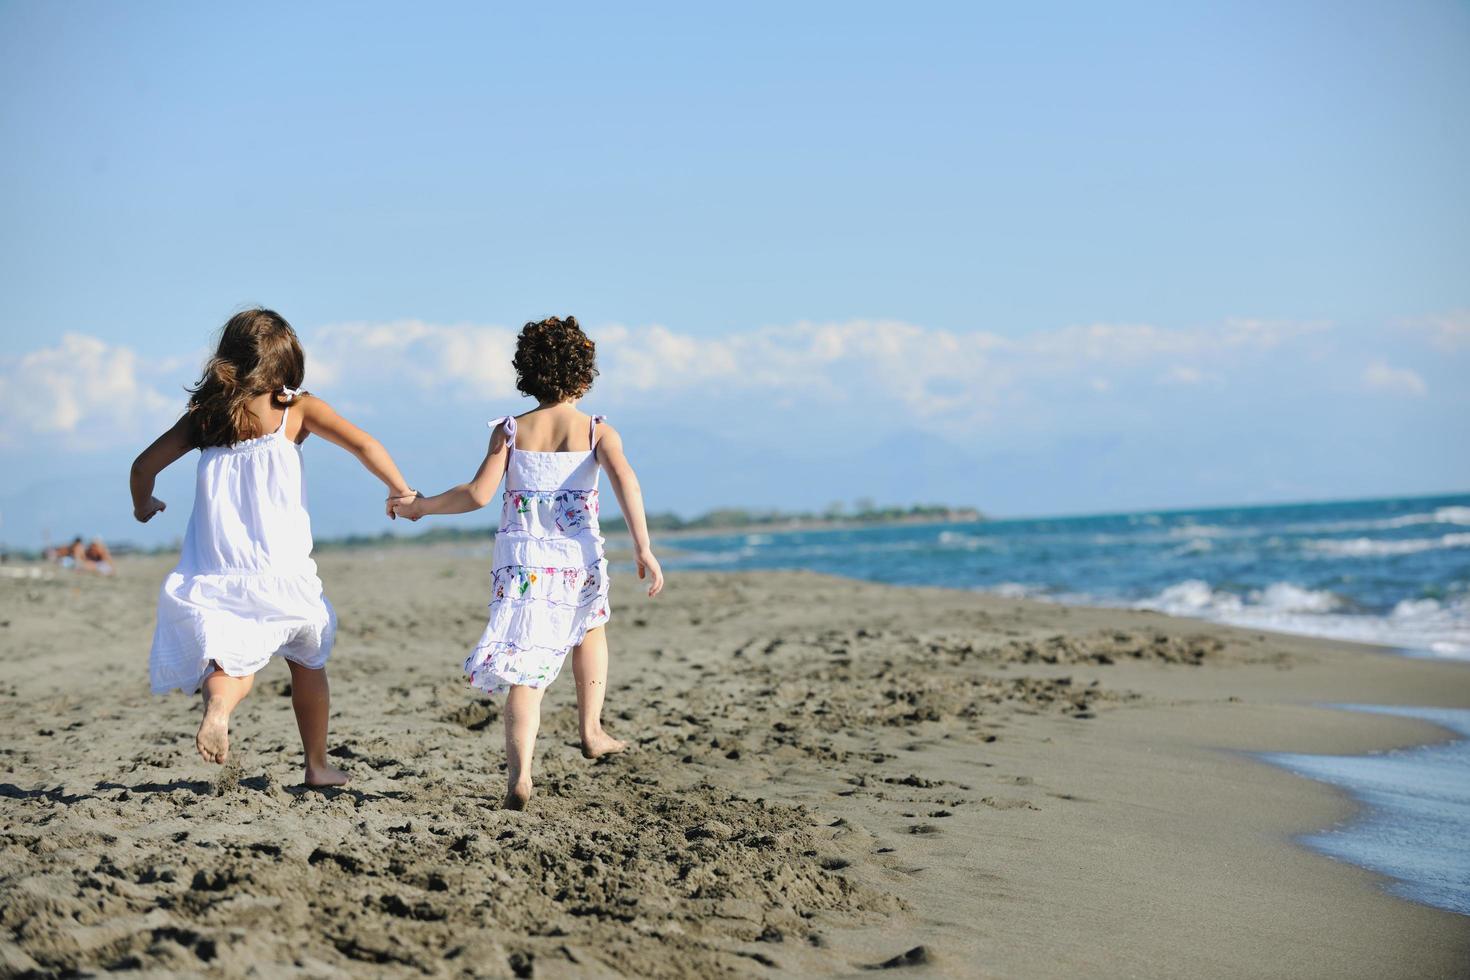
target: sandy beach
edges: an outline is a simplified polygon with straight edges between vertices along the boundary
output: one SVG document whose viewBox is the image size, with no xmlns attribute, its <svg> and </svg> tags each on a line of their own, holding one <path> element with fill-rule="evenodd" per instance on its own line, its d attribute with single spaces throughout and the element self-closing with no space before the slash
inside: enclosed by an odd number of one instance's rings
<svg viewBox="0 0 1470 980">
<path fill-rule="evenodd" d="M 235 718 L 232 766 L 208 767 L 192 750 L 198 703 L 148 694 L 146 664 L 156 591 L 170 560 L 129 559 L 112 579 L 61 573 L 0 580 L 0 826 L 0 975 L 56 976 L 119 969 L 235 976 L 857 976 L 879 967 L 902 975 L 986 977 L 1459 977 L 1470 963 L 1470 919 L 1390 896 L 1376 875 L 1307 851 L 1291 838 L 1350 817 L 1355 805 L 1334 790 L 1257 761 L 1253 751 L 1357 753 L 1442 739 L 1441 730 L 1407 719 L 1330 710 L 1332 701 L 1470 707 L 1470 665 L 1400 658 L 1380 649 L 1234 629 L 1142 612 L 1069 608 L 951 590 L 888 587 L 795 572 L 677 574 L 662 598 L 648 602 L 630 573 L 615 569 L 608 728 L 636 749 L 592 764 L 578 754 L 569 675 L 547 695 L 533 804 L 522 814 L 495 809 L 504 791 L 499 706 L 464 687 L 457 668 L 484 623 L 486 562 L 448 548 L 324 554 L 320 572 L 341 619 L 333 672 L 335 757 L 354 779 L 342 792 L 303 788 L 285 665 L 272 664 Z"/>
</svg>

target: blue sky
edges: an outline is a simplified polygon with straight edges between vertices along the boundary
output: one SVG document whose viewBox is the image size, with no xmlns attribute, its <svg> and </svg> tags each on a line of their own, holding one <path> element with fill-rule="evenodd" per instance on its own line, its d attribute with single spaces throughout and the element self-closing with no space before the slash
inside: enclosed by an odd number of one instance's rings
<svg viewBox="0 0 1470 980">
<path fill-rule="evenodd" d="M 0 4 L 0 418 L 0 540 L 23 546 L 82 530 L 164 541 L 180 532 L 191 486 L 185 466 L 164 481 L 174 521 L 135 530 L 127 524 L 126 462 L 176 410 L 214 329 L 237 307 L 260 302 L 287 314 L 308 344 L 310 385 L 381 437 L 419 485 L 433 488 L 468 475 L 483 447 L 483 419 L 525 407 L 507 385 L 506 344 L 524 320 L 575 312 L 599 340 L 605 372 L 588 403 L 623 427 L 655 508 L 692 512 L 721 504 L 802 507 L 865 496 L 896 503 L 938 499 L 1013 514 L 1438 491 L 1470 487 L 1470 183 L 1470 4 L 1291 3 L 971 5 L 561 5 L 549 12 L 470 5 Z M 311 449 L 314 519 L 321 533 L 374 528 L 377 489 L 325 446 Z"/>
</svg>

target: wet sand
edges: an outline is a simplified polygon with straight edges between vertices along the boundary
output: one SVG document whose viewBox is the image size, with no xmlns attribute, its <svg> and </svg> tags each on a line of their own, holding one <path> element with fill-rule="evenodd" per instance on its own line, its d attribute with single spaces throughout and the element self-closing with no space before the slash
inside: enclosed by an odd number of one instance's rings
<svg viewBox="0 0 1470 980">
<path fill-rule="evenodd" d="M 325 554 L 320 569 L 342 625 L 333 664 L 335 758 L 354 778 L 341 792 L 304 789 L 285 665 L 272 664 L 235 717 L 230 766 L 209 767 L 193 751 L 197 701 L 148 694 L 146 664 L 156 589 L 170 561 L 125 560 L 117 577 L 0 578 L 0 976 L 132 968 L 163 974 L 354 976 L 856 976 L 878 968 L 905 976 L 1056 977 L 1460 977 L 1470 962 L 1470 919 L 1389 896 L 1374 874 L 1302 850 L 1291 837 L 1350 817 L 1354 805 L 1330 789 L 1255 761 L 1249 751 L 1357 752 L 1440 739 L 1442 732 L 1415 720 L 1328 710 L 1321 701 L 1470 707 L 1470 666 L 1399 658 L 1371 648 L 1243 631 L 1147 613 L 1074 609 L 938 589 L 898 589 L 801 573 L 677 574 L 659 601 L 643 598 L 631 574 L 615 569 L 607 728 L 636 749 L 592 763 L 578 754 L 570 668 L 546 696 L 534 800 L 523 814 L 495 809 L 504 792 L 499 705 L 465 689 L 457 668 L 483 626 L 486 567 L 447 548 Z"/>
</svg>

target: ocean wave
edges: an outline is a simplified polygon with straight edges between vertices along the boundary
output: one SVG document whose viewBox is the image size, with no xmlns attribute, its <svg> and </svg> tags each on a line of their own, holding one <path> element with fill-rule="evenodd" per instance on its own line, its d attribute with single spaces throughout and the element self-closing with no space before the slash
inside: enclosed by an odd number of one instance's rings
<svg viewBox="0 0 1470 980">
<path fill-rule="evenodd" d="M 994 548 L 993 542 L 978 536 L 950 530 L 945 530 L 940 532 L 937 538 L 938 545 L 942 548 L 967 550 L 971 551 L 990 550 Z"/>
<path fill-rule="evenodd" d="M 1243 594 L 1214 588 L 1202 580 L 1188 580 L 1169 586 L 1148 599 L 1131 604 L 1135 607 L 1182 616 L 1213 620 L 1233 625 L 1381 645 L 1456 659 L 1470 659 L 1470 597 L 1404 599 L 1383 616 L 1352 612 L 1350 603 L 1330 591 L 1308 589 L 1285 581 Z"/>
<path fill-rule="evenodd" d="M 1470 507 L 1462 506 L 1446 506 L 1429 513 L 1411 514 L 1383 520 L 1379 525 L 1385 528 L 1394 528 L 1427 524 L 1470 525 Z"/>
<path fill-rule="evenodd" d="M 1385 519 L 1380 526 L 1387 528 L 1393 528 L 1429 524 L 1470 525 L 1470 507 L 1462 506 L 1439 507 L 1433 512 L 1428 513 L 1404 515 L 1400 517 Z"/>
<path fill-rule="evenodd" d="M 1284 526 L 1281 530 L 1289 532 L 1317 534 L 1399 529 L 1427 525 L 1470 525 L 1470 506 L 1444 506 L 1432 511 L 1408 514 L 1390 518 L 1299 523 Z"/>
<path fill-rule="evenodd" d="M 1189 538 L 1193 539 L 1202 538 L 1217 538 L 1258 535 L 1263 532 L 1261 528 L 1235 528 L 1206 524 L 1184 523 L 1170 528 L 1167 535 L 1171 538 Z"/>
<path fill-rule="evenodd" d="M 1243 594 L 1214 589 L 1205 581 L 1194 579 L 1169 586 L 1152 598 L 1136 603 L 1138 607 L 1179 615 L 1192 615 L 1237 613 L 1249 608 L 1278 613 L 1326 613 L 1340 608 L 1345 604 L 1340 597 L 1330 592 L 1306 589 L 1289 582 L 1280 582 Z"/>
<path fill-rule="evenodd" d="M 1336 557 L 1379 557 L 1412 554 L 1433 550 L 1470 547 L 1470 532 L 1447 533 L 1435 538 L 1420 538 L 1389 540 L 1364 537 L 1345 539 L 1314 539 L 1303 542 L 1308 549 Z"/>
</svg>

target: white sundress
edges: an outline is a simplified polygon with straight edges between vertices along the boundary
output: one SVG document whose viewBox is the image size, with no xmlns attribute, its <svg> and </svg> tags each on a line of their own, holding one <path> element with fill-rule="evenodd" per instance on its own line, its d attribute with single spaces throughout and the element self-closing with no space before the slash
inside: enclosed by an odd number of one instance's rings
<svg viewBox="0 0 1470 980">
<path fill-rule="evenodd" d="M 301 446 L 285 437 L 289 405 L 276 432 L 229 446 L 203 448 L 197 469 L 196 495 L 179 562 L 161 587 L 150 661 L 151 686 L 156 694 L 176 689 L 191 693 L 198 690 L 213 661 L 230 676 L 243 677 L 256 673 L 278 653 L 313 670 L 323 666 L 331 653 L 336 627 L 335 613 L 324 595 L 311 554 L 313 544 L 305 494 Z"/>
<path fill-rule="evenodd" d="M 598 483 L 600 468 L 595 451 L 599 414 L 589 421 L 589 451 L 534 452 L 515 447 L 516 418 L 509 416 L 488 423 L 503 426 L 509 454 L 501 521 L 494 540 L 489 622 L 463 667 L 473 686 L 490 694 L 503 693 L 515 684 L 543 688 L 555 680 L 570 649 L 581 643 L 588 631 L 609 621 L 607 565 L 599 528 Z"/>
</svg>

